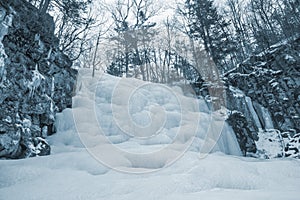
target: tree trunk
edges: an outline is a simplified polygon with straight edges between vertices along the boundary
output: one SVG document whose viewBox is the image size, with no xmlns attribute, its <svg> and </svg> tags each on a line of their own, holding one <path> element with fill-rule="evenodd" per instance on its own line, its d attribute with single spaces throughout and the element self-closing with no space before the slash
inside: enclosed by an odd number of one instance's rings
<svg viewBox="0 0 300 200">
<path fill-rule="evenodd" d="M 95 74 L 96 64 L 96 59 L 98 48 L 100 42 L 101 30 L 98 35 L 96 45 L 94 54 L 93 59 L 93 64 L 92 62 L 93 67 L 92 76 L 93 78 Z"/>
</svg>

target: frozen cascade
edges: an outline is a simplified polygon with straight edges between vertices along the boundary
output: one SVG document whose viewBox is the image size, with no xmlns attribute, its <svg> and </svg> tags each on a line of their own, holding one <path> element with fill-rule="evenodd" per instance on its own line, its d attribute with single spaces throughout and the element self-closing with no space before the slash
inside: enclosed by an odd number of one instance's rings
<svg viewBox="0 0 300 200">
<path fill-rule="evenodd" d="M 232 128 L 226 123 L 225 123 L 222 131 L 221 136 L 218 141 L 216 147 L 212 150 L 215 151 L 220 151 L 225 153 L 226 154 L 241 156 L 242 154 L 238 143 L 234 132 Z"/>
<path fill-rule="evenodd" d="M 265 129 L 274 129 L 273 122 L 270 114 L 268 110 L 269 109 L 267 109 L 264 107 L 262 107 L 263 115 L 263 117 L 265 125 Z"/>
<path fill-rule="evenodd" d="M 226 154 L 241 155 L 240 149 L 234 133 L 232 129 L 225 122 L 224 116 L 218 116 L 218 113 L 210 113 L 207 109 L 205 101 L 184 96 L 182 92 L 163 85 L 144 82 L 136 79 L 126 78 L 119 78 L 104 74 L 100 75 L 100 80 L 92 79 L 88 71 L 81 70 L 78 82 L 80 90 L 73 99 L 73 110 L 83 113 L 91 113 L 89 116 L 96 114 L 95 125 L 92 121 L 87 120 L 84 116 L 75 114 L 75 118 L 77 129 L 81 129 L 85 132 L 90 129 L 89 137 L 93 138 L 98 134 L 99 138 L 99 143 L 104 143 L 109 142 L 118 148 L 131 153 L 150 153 L 154 151 L 158 151 L 178 143 L 182 145 L 188 144 L 193 139 L 189 149 L 198 152 L 206 151 L 213 152 L 220 151 Z M 97 142 L 88 140 L 86 146 L 94 146 Z M 61 117 L 59 124 L 66 124 L 61 121 L 65 117 Z M 179 151 L 176 146 L 172 151 Z M 100 135 L 105 136 L 106 139 L 100 138 Z M 103 132 L 97 134 L 97 130 Z M 71 127 L 68 124 L 66 128 Z"/>
<path fill-rule="evenodd" d="M 251 116 L 253 117 L 255 124 L 257 127 L 258 128 L 262 128 L 261 124 L 259 120 L 259 118 L 257 114 L 254 109 L 251 98 L 247 96 L 245 98 L 248 108 L 250 111 L 251 112 Z"/>
</svg>

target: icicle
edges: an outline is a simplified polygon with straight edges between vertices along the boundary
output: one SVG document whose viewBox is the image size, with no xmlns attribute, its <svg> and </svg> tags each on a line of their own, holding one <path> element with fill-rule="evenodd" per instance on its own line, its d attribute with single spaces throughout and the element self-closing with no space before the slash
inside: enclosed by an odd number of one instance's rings
<svg viewBox="0 0 300 200">
<path fill-rule="evenodd" d="M 6 73 L 7 73 L 5 69 L 5 58 L 7 58 L 7 55 L 5 53 L 3 44 L 0 41 L 0 86 L 4 86 L 3 83 L 6 79 Z"/>
<path fill-rule="evenodd" d="M 33 40 L 38 41 L 40 40 L 40 34 L 36 33 L 38 34 L 35 34 L 35 39 Z"/>
<path fill-rule="evenodd" d="M 28 83 L 28 87 L 30 90 L 30 95 L 28 96 L 32 97 L 33 96 L 36 89 L 37 88 L 38 88 L 41 82 L 41 80 L 45 80 L 45 78 L 38 70 L 38 64 L 36 64 L 35 69 L 33 72 L 32 79 L 32 81 Z"/>
<path fill-rule="evenodd" d="M 5 35 L 7 35 L 8 29 L 8 28 L 11 24 L 12 18 L 12 16 L 10 15 L 6 17 L 3 23 L 0 23 L 0 58 L 0 87 L 5 87 L 3 83 L 6 79 L 5 61 L 5 60 L 7 57 L 7 56 L 4 49 L 4 44 L 3 46 L 2 41 Z M 5 13 L 2 13 L 3 17 L 5 17 L 6 13 L 4 10 L 1 11 Z M 7 24 L 7 20 L 9 20 L 9 21 Z"/>
<path fill-rule="evenodd" d="M 52 50 L 53 50 L 51 46 L 50 48 L 47 56 L 47 60 L 49 60 L 51 58 Z"/>
<path fill-rule="evenodd" d="M 55 79 L 56 78 L 52 77 L 51 91 L 51 97 L 52 99 L 54 95 L 55 85 Z"/>
<path fill-rule="evenodd" d="M 254 109 L 251 98 L 247 96 L 245 98 L 248 108 L 249 109 L 254 120 L 255 124 L 257 127 L 257 128 L 261 129 L 262 128 L 261 124 L 259 120 L 259 118 L 255 110 Z"/>
<path fill-rule="evenodd" d="M 51 111 L 50 118 L 53 119 L 54 119 L 54 111 L 55 109 L 53 99 L 55 87 L 55 79 L 56 78 L 52 77 L 51 88 L 51 96 L 50 100 L 51 98 L 50 109 L 50 113 Z"/>
</svg>

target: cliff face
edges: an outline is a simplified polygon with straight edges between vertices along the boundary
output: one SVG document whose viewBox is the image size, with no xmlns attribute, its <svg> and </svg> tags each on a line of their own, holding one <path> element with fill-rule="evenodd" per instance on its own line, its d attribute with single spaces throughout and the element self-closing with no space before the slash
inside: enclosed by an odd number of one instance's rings
<svg viewBox="0 0 300 200">
<path fill-rule="evenodd" d="M 245 134 L 252 145 L 250 149 L 254 149 L 255 143 L 251 142 L 251 135 L 266 131 L 258 135 L 261 141 L 266 133 L 270 136 L 270 129 L 280 130 L 272 132 L 279 135 L 271 139 L 265 138 L 271 142 L 275 140 L 281 141 L 282 151 L 277 153 L 283 156 L 289 156 L 293 154 L 298 156 L 300 140 L 298 146 L 294 144 L 295 138 L 300 131 L 300 41 L 299 37 L 275 45 L 261 54 L 253 56 L 241 64 L 235 69 L 226 74 L 224 79 L 227 87 L 227 105 L 228 109 L 238 111 L 242 113 L 247 121 L 246 126 L 249 131 Z M 236 123 L 232 123 L 233 126 L 237 126 Z"/>
<path fill-rule="evenodd" d="M 57 38 L 54 37 L 54 22 L 50 15 L 40 15 L 35 7 L 23 0 L 0 0 L 0 103 L 1 107 L 0 118 L 0 157 L 9 158 L 21 158 L 38 155 L 46 155 L 50 153 L 50 147 L 44 139 L 54 132 L 54 128 L 55 114 L 72 105 L 72 99 L 77 73 L 77 71 L 71 68 L 72 62 L 63 53 L 59 51 Z"/>
</svg>

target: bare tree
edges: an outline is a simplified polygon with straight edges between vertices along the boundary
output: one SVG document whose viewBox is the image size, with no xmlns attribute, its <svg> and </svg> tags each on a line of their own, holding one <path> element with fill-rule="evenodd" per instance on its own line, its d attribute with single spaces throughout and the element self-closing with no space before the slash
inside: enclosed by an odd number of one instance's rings
<svg viewBox="0 0 300 200">
<path fill-rule="evenodd" d="M 92 26 L 95 22 L 91 14 L 91 9 L 90 5 L 92 1 L 90 0 L 27 0 L 32 4 L 38 8 L 41 15 L 45 15 L 47 11 L 54 15 L 55 21 L 55 33 L 57 38 L 59 39 L 60 49 L 69 56 L 72 61 L 77 60 L 80 56 L 86 49 L 87 37 L 90 30 Z"/>
<path fill-rule="evenodd" d="M 152 6 L 154 2 L 151 0 L 135 0 L 131 1 L 127 0 L 117 0 L 114 5 L 110 6 L 109 5 L 109 9 L 115 24 L 111 39 L 112 41 L 116 41 L 118 46 L 119 45 L 123 48 L 119 50 L 122 51 L 118 55 L 124 56 L 125 63 L 124 70 L 121 70 L 128 76 L 129 69 L 129 65 L 139 66 L 143 80 L 150 80 L 151 69 L 149 65 L 149 59 L 146 57 L 149 52 L 148 46 L 155 34 L 153 27 L 157 24 L 153 23 L 148 20 L 155 15 L 159 9 L 154 10 Z"/>
</svg>

